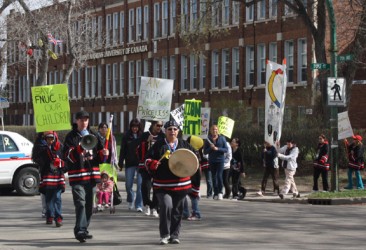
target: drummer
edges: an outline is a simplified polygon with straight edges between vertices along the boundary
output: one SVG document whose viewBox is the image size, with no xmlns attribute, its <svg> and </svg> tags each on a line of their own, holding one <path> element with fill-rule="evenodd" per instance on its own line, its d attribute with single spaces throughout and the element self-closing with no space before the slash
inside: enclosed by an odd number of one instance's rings
<svg viewBox="0 0 366 250">
<path fill-rule="evenodd" d="M 179 124 L 173 120 L 165 123 L 164 125 L 166 138 L 156 142 L 148 152 L 146 158 L 145 165 L 153 177 L 153 187 L 157 197 L 160 209 L 159 212 L 160 245 L 164 245 L 169 243 L 174 244 L 180 244 L 179 236 L 183 211 L 183 204 L 185 196 L 191 191 L 191 180 L 190 176 L 184 177 L 179 177 L 173 174 L 169 167 L 168 160 L 164 155 L 167 151 L 173 154 L 176 150 L 184 148 L 189 150 L 194 151 L 191 145 L 186 141 L 177 138 L 179 131 Z"/>
</svg>

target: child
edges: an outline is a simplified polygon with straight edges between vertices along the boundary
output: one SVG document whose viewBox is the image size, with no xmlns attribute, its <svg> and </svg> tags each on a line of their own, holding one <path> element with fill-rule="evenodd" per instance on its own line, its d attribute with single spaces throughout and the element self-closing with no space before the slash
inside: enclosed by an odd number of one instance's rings
<svg viewBox="0 0 366 250">
<path fill-rule="evenodd" d="M 101 174 L 101 176 L 102 182 L 97 184 L 97 196 L 98 202 L 97 209 L 98 211 L 102 211 L 103 209 L 102 205 L 104 204 L 104 208 L 109 208 L 110 204 L 110 198 L 113 191 L 113 187 L 114 185 L 113 181 L 109 178 L 109 176 L 107 172 L 103 171 Z"/>
</svg>

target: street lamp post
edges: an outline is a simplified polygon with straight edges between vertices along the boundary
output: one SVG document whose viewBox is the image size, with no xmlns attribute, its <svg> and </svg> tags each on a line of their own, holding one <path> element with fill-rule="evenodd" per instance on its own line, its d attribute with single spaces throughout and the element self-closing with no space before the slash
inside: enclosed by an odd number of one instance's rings
<svg viewBox="0 0 366 250">
<path fill-rule="evenodd" d="M 331 149 L 330 153 L 331 165 L 331 191 L 339 191 L 338 182 L 338 149 L 339 151 L 338 144 L 338 121 L 337 117 L 338 111 L 338 107 L 333 106 L 330 108 L 331 112 L 330 122 L 331 134 Z M 336 24 L 334 12 L 333 4 L 332 0 L 326 0 L 326 4 L 327 6 L 330 25 L 330 41 L 331 49 L 330 47 L 331 57 L 331 76 L 337 79 L 337 53 L 336 30 Z"/>
</svg>

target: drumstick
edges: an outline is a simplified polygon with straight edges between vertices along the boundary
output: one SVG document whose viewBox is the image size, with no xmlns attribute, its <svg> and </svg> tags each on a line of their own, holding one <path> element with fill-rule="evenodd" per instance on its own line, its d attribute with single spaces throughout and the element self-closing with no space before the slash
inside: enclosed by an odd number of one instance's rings
<svg viewBox="0 0 366 250">
<path fill-rule="evenodd" d="M 205 139 L 211 144 L 214 144 L 208 139 L 210 138 Z"/>
<path fill-rule="evenodd" d="M 168 157 L 170 154 L 171 153 L 170 150 L 167 150 L 161 158 L 160 158 L 158 162 L 159 162 L 165 158 L 169 159 L 168 158 Z"/>
</svg>

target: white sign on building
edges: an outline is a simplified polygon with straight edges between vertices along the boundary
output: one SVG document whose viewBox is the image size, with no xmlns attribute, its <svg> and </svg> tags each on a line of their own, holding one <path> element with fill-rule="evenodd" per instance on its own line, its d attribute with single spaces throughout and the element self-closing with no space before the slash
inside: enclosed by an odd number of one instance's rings
<svg viewBox="0 0 366 250">
<path fill-rule="evenodd" d="M 331 106 L 346 106 L 346 85 L 345 80 L 344 78 L 340 78 L 328 77 L 327 83 L 327 87 L 328 105 Z"/>
</svg>

